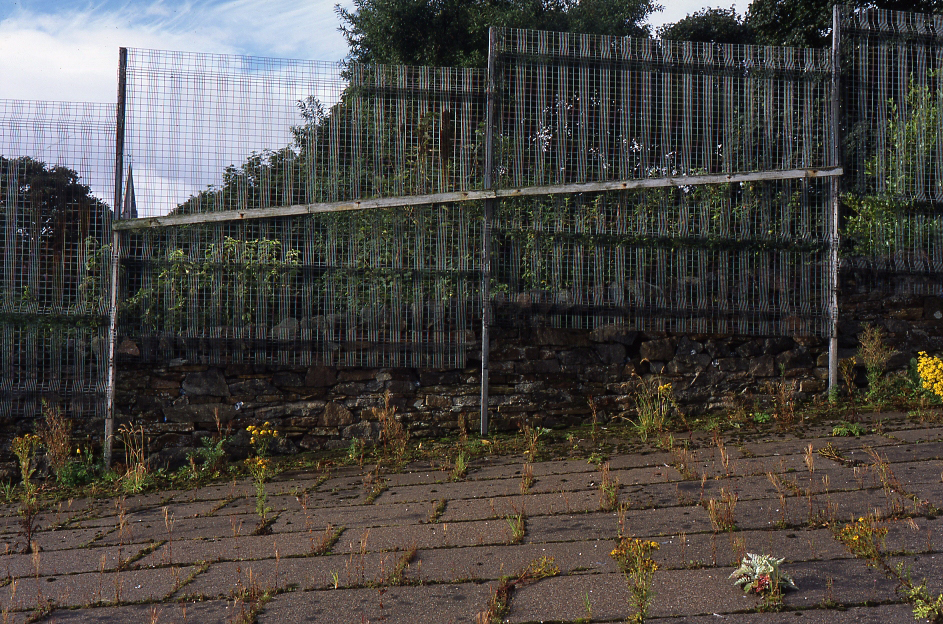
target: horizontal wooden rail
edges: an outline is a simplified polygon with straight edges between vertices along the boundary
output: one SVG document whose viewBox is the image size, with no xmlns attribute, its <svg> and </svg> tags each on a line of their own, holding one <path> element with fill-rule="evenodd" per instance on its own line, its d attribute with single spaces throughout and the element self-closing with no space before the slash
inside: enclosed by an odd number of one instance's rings
<svg viewBox="0 0 943 624">
<path fill-rule="evenodd" d="M 388 208 L 531 196 L 672 187 L 839 176 L 844 173 L 841 167 L 816 168 L 768 171 L 745 173 L 697 175 L 584 183 L 456 192 L 323 203 L 305 204 L 235 211 L 206 212 L 114 221 L 113 230 L 136 230 L 171 226 L 234 221 L 383 208 Z"/>
</svg>

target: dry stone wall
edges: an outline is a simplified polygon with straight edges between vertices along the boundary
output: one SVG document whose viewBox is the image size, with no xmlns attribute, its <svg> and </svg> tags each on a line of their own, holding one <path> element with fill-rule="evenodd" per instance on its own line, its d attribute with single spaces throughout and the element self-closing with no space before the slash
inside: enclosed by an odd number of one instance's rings
<svg viewBox="0 0 943 624">
<path fill-rule="evenodd" d="M 383 406 L 386 394 L 414 437 L 437 437 L 456 432 L 460 415 L 465 414 L 472 429 L 477 427 L 480 399 L 480 350 L 469 354 L 469 367 L 463 370 L 359 369 L 268 367 L 242 365 L 218 366 L 184 363 L 155 367 L 135 363 L 134 349 L 123 349 L 118 377 L 117 406 L 119 417 L 145 423 L 152 435 L 152 452 L 167 465 L 180 465 L 200 437 L 216 430 L 216 419 L 237 433 L 250 423 L 269 421 L 286 435 L 280 452 L 347 447 L 353 437 L 372 442 L 379 439 L 380 429 L 374 409 Z M 491 347 L 490 406 L 495 429 L 514 429 L 523 420 L 549 427 L 582 423 L 591 415 L 586 397 L 593 396 L 604 419 L 632 415 L 634 376 L 656 374 L 672 383 L 684 411 L 693 416 L 730 406 L 735 400 L 762 400 L 763 382 L 779 380 L 781 372 L 796 383 L 799 398 L 807 399 L 827 390 L 827 342 L 816 337 L 756 338 L 710 335 L 662 335 L 608 326 L 589 331 L 524 326 L 495 328 Z M 937 297 L 897 296 L 871 292 L 850 282 L 843 295 L 840 328 L 840 357 L 855 355 L 858 335 L 868 322 L 883 328 L 895 352 L 889 366 L 902 370 L 918 350 L 943 351 L 943 300 Z M 240 433 L 229 450 L 236 457 L 248 452 L 247 439 Z"/>
</svg>

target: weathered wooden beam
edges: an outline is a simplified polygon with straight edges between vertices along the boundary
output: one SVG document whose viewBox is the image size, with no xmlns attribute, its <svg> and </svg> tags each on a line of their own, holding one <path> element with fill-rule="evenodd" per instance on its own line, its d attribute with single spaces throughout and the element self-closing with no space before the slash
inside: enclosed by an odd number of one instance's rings
<svg viewBox="0 0 943 624">
<path fill-rule="evenodd" d="M 572 184 L 538 186 L 492 190 L 481 190 L 322 203 L 305 204 L 235 211 L 205 212 L 181 215 L 173 215 L 117 221 L 113 223 L 113 230 L 136 230 L 160 227 L 257 219 L 362 210 L 380 208 L 388 208 L 531 196 L 672 187 L 841 176 L 844 172 L 841 167 L 816 168 L 767 171 L 746 173 L 695 175 Z"/>
</svg>

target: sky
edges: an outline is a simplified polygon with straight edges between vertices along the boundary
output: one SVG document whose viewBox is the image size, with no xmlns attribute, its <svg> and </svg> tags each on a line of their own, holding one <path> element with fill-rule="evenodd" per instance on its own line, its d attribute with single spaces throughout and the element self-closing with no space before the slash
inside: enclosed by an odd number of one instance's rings
<svg viewBox="0 0 943 624">
<path fill-rule="evenodd" d="M 297 0 L 293 2 L 263 0 L 0 0 L 0 99 L 115 102 L 118 47 L 125 47 L 333 61 L 341 60 L 347 53 L 346 43 L 337 29 L 339 22 L 333 8 L 338 0 Z M 654 27 L 673 22 L 710 5 L 701 0 L 661 0 L 666 8 L 649 20 Z M 724 7 L 731 3 L 741 12 L 746 9 L 747 1 L 721 3 Z M 348 8 L 353 3 L 347 0 L 340 3 Z"/>
<path fill-rule="evenodd" d="M 74 169 L 97 196 L 110 205 L 114 187 L 114 154 L 113 107 L 116 99 L 118 47 L 339 62 L 348 52 L 334 7 L 338 1 L 349 9 L 354 0 L 37 0 L 0 0 L 0 153 L 10 157 L 28 155 L 41 161 Z M 292 77 L 269 73 L 270 79 L 260 82 L 225 59 L 198 62 L 213 76 L 210 89 L 202 71 L 168 72 L 149 70 L 143 53 L 133 59 L 143 71 L 130 98 L 124 147 L 124 179 L 132 169 L 138 217 L 164 214 L 202 189 L 219 185 L 226 166 L 240 164 L 253 152 L 291 144 L 290 126 L 300 123 L 296 103 L 307 95 L 316 95 L 327 105 L 334 103 L 323 93 L 337 87 L 336 67 L 313 68 L 308 64 L 282 64 Z M 676 21 L 707 6 L 704 0 L 661 0 L 667 7 L 649 20 L 653 27 Z M 97 102 L 111 105 L 95 107 L 47 102 Z M 742 0 L 735 7 L 742 12 L 749 2 Z M 231 68 L 213 72 L 214 63 Z"/>
</svg>

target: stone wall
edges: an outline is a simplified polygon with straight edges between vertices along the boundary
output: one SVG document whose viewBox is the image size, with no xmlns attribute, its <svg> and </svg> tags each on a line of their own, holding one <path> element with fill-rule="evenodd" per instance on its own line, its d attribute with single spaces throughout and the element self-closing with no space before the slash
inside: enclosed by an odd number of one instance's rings
<svg viewBox="0 0 943 624">
<path fill-rule="evenodd" d="M 119 418 L 145 423 L 152 435 L 152 451 L 164 462 L 178 466 L 198 440 L 216 429 L 215 418 L 239 432 L 249 423 L 270 422 L 287 435 L 281 452 L 347 447 L 353 437 L 375 442 L 380 430 L 374 409 L 382 406 L 386 394 L 414 437 L 436 437 L 455 432 L 461 414 L 466 414 L 470 429 L 477 429 L 480 391 L 480 349 L 470 353 L 465 370 L 292 368 L 233 365 L 222 367 L 189 364 L 151 366 L 135 363 L 134 348 L 122 349 L 116 401 Z M 825 392 L 827 385 L 827 341 L 815 337 L 755 338 L 708 335 L 669 335 L 638 332 L 610 325 L 589 331 L 520 326 L 495 328 L 491 347 L 490 402 L 494 429 L 513 429 L 524 419 L 547 426 L 583 423 L 590 415 L 587 397 L 594 396 L 603 419 L 632 414 L 634 375 L 657 374 L 670 382 L 687 414 L 695 415 L 729 406 L 736 397 L 762 395 L 764 382 L 778 380 L 781 368 L 796 383 L 799 399 Z M 918 350 L 943 351 L 943 300 L 937 297 L 895 296 L 871 292 L 846 279 L 840 326 L 840 357 L 855 355 L 858 335 L 867 322 L 882 327 L 895 351 L 890 368 L 903 369 Z M 247 440 L 241 434 L 230 449 L 236 457 L 247 451 Z"/>
</svg>

